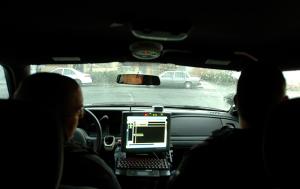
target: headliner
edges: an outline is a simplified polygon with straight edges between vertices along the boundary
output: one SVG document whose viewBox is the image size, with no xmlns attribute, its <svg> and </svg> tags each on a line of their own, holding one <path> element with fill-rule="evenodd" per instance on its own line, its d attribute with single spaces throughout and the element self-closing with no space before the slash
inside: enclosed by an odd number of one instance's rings
<svg viewBox="0 0 300 189">
<path fill-rule="evenodd" d="M 128 47 L 131 43 L 141 40 L 133 36 L 130 29 L 135 28 L 147 31 L 151 30 L 168 31 L 173 33 L 188 32 L 187 40 L 176 42 L 162 42 L 164 49 L 173 50 L 158 59 L 159 62 L 171 62 L 194 66 L 213 67 L 225 69 L 240 69 L 241 64 L 234 54 L 235 50 L 246 52 L 256 57 L 264 63 L 279 65 L 283 69 L 300 68 L 298 49 L 297 45 L 300 41 L 300 13 L 296 6 L 279 4 L 256 4 L 252 2 L 236 4 L 225 3 L 216 5 L 212 2 L 208 3 L 158 6 L 154 3 L 146 8 L 142 6 L 137 7 L 127 3 L 126 5 L 113 1 L 120 6 L 110 5 L 73 5 L 66 8 L 44 4 L 41 8 L 25 8 L 21 6 L 11 14 L 12 9 L 2 9 L 1 14 L 2 29 L 0 35 L 1 43 L 1 58 L 6 62 L 27 64 L 34 63 L 55 63 L 50 57 L 57 56 L 72 56 L 81 57 L 82 62 L 137 61 L 132 57 Z M 224 66 L 216 65 L 204 65 L 206 58 L 221 59 L 235 59 L 232 64 Z"/>
</svg>

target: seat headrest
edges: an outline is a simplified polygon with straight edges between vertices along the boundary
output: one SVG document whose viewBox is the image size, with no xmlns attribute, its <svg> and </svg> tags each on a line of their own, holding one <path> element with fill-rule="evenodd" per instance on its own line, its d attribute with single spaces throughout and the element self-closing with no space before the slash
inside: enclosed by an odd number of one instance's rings
<svg viewBox="0 0 300 189">
<path fill-rule="evenodd" d="M 8 179 L 14 181 L 9 185 L 16 185 L 11 188 L 17 188 L 18 185 L 22 188 L 58 188 L 62 172 L 63 164 L 63 139 L 62 128 L 55 113 L 48 111 L 46 107 L 40 107 L 40 106 L 12 100 L 0 100 L 0 125 L 2 134 L 1 139 L 2 144 L 4 147 L 1 153 L 5 163 L 8 168 L 6 176 L 11 177 Z"/>
<path fill-rule="evenodd" d="M 298 180 L 299 177 L 300 159 L 299 151 L 300 147 L 300 98 L 289 100 L 280 105 L 271 115 L 267 123 L 264 135 L 264 144 L 263 142 L 264 156 L 265 164 L 267 172 L 271 177 L 272 183 L 280 187 L 291 186 L 300 186 L 300 182 Z"/>
</svg>

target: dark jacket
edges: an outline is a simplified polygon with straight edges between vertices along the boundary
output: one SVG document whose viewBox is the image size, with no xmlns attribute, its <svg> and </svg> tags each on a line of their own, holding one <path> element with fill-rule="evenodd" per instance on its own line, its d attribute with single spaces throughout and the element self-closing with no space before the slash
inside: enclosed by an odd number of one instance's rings
<svg viewBox="0 0 300 189">
<path fill-rule="evenodd" d="M 71 141 L 65 144 L 64 153 L 64 167 L 62 181 L 61 183 L 64 185 L 83 186 L 87 186 L 94 187 L 101 189 L 119 189 L 121 188 L 117 180 L 117 179 L 112 170 L 99 156 L 99 155 L 89 148 Z"/>
<path fill-rule="evenodd" d="M 181 188 L 185 187 L 194 188 L 260 188 L 264 186 L 266 180 L 264 171 L 262 151 L 262 133 L 260 130 L 252 129 L 235 129 L 225 128 L 216 131 L 203 143 L 192 148 L 184 157 L 175 174 L 171 179 L 169 186 L 169 188 Z"/>
</svg>

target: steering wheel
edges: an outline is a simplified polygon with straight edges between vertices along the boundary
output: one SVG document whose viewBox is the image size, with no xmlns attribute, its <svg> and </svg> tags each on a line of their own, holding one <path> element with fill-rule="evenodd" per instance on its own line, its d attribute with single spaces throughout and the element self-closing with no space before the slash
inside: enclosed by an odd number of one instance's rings
<svg viewBox="0 0 300 189">
<path fill-rule="evenodd" d="M 102 143 L 102 128 L 100 123 L 97 117 L 89 110 L 85 108 L 84 109 L 84 116 L 79 122 L 79 126 L 75 131 L 73 139 L 77 142 L 81 144 L 89 146 L 89 144 L 93 143 L 92 144 L 94 150 L 99 153 L 101 151 Z M 96 141 L 95 138 L 88 135 L 84 128 L 88 128 L 90 127 L 95 128 L 96 132 Z"/>
</svg>

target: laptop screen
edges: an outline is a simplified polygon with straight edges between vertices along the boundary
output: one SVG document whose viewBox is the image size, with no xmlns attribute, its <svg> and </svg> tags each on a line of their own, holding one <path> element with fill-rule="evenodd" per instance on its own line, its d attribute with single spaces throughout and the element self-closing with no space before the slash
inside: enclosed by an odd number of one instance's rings
<svg viewBox="0 0 300 189">
<path fill-rule="evenodd" d="M 170 113 L 152 112 L 123 112 L 122 133 L 122 147 L 123 151 L 139 153 L 140 152 L 167 151 L 169 150 L 170 136 L 169 138 L 170 124 Z"/>
</svg>

